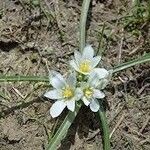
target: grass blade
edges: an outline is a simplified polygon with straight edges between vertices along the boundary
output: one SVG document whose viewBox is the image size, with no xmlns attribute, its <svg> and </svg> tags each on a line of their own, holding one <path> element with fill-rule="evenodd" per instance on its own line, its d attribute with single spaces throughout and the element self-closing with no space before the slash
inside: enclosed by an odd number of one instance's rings
<svg viewBox="0 0 150 150">
<path fill-rule="evenodd" d="M 106 150 L 110 150 L 110 146 L 109 131 L 109 127 L 107 121 L 106 114 L 105 116 L 105 111 L 103 107 L 103 104 L 100 104 L 100 108 L 98 112 L 97 111 L 98 117 L 101 123 L 100 126 L 102 128 L 103 136 L 103 149 Z"/>
<path fill-rule="evenodd" d="M 29 81 L 44 82 L 48 82 L 49 80 L 49 78 L 45 76 L 10 76 L 0 75 L 0 82 L 9 82 L 24 81 Z"/>
<path fill-rule="evenodd" d="M 80 23 L 80 51 L 82 52 L 85 46 L 86 36 L 86 26 L 87 18 L 89 7 L 91 0 L 84 0 L 82 6 L 81 16 Z"/>
<path fill-rule="evenodd" d="M 136 65 L 144 63 L 150 61 L 150 53 L 149 53 L 145 55 L 140 58 L 127 62 L 120 65 L 114 67 L 113 69 L 113 73 L 115 73 L 123 70 Z"/>
<path fill-rule="evenodd" d="M 65 137 L 69 128 L 74 120 L 78 112 L 81 107 L 81 104 L 80 104 L 76 106 L 76 108 L 75 112 L 68 111 L 70 112 L 68 114 L 61 125 L 55 134 L 54 137 L 53 136 L 49 144 L 48 143 L 48 147 L 47 150 L 53 150 L 57 149 L 57 147 L 60 143 Z"/>
</svg>

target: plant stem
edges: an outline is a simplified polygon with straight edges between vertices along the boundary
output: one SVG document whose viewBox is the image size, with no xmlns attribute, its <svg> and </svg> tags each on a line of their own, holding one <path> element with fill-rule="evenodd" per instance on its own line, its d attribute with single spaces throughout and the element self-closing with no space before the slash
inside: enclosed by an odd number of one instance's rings
<svg viewBox="0 0 150 150">
<path fill-rule="evenodd" d="M 89 7 L 91 0 L 84 0 L 82 6 L 81 16 L 80 21 L 80 51 L 82 52 L 85 46 L 86 36 L 86 26 L 87 18 Z"/>
<path fill-rule="evenodd" d="M 110 146 L 109 131 L 109 127 L 107 121 L 106 114 L 105 116 L 105 111 L 103 107 L 103 104 L 100 104 L 100 108 L 97 114 L 98 114 L 99 119 L 101 120 L 101 125 L 103 133 L 103 149 L 106 150 L 110 150 Z"/>
</svg>

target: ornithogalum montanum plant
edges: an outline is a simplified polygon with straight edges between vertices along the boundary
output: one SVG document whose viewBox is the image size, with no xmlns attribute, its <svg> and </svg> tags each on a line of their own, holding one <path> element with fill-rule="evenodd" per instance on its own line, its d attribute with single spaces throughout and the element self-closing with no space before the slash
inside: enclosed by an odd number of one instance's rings
<svg viewBox="0 0 150 150">
<path fill-rule="evenodd" d="M 65 79 L 61 74 L 50 70 L 50 78 L 46 76 L 25 76 L 17 75 L 13 76 L 4 75 L 0 75 L 0 82 L 14 82 L 19 81 L 42 82 L 47 82 L 50 80 L 50 82 L 53 87 L 53 89 L 45 94 L 46 97 L 56 100 L 52 106 L 50 110 L 52 117 L 56 117 L 60 115 L 64 108 L 66 107 L 70 110 L 57 131 L 49 137 L 50 139 L 47 150 L 54 150 L 58 148 L 58 146 L 64 138 L 69 128 L 73 122 L 78 112 L 82 107 L 83 102 L 87 106 L 91 108 L 95 113 L 98 109 L 97 116 L 100 121 L 100 127 L 103 133 L 103 146 L 104 150 L 110 150 L 110 144 L 109 129 L 103 105 L 99 105 L 98 102 L 106 95 L 101 91 L 105 88 L 109 81 L 111 74 L 124 70 L 130 67 L 144 63 L 150 61 L 150 52 L 134 60 L 126 62 L 117 66 L 113 66 L 113 71 L 108 71 L 103 68 L 96 68 L 101 58 L 100 56 L 94 57 L 94 51 L 90 45 L 85 47 L 86 39 L 86 26 L 88 11 L 90 6 L 91 0 L 83 0 L 81 12 L 80 27 L 79 48 L 81 52 L 76 51 L 74 59 L 70 62 L 72 70 Z M 6 113 L 1 113 L 0 117 L 5 117 Z M 1 97 L 5 96 L 0 92 Z M 76 74 L 73 73 L 76 71 Z M 24 102 L 23 104 L 24 107 Z"/>
<path fill-rule="evenodd" d="M 72 70 L 69 71 L 73 73 L 70 73 L 66 79 L 59 73 L 54 71 L 50 71 L 49 80 L 50 78 L 50 84 L 55 88 L 51 90 L 43 95 L 47 98 L 57 100 L 52 106 L 50 109 L 50 113 L 53 118 L 59 116 L 66 106 L 71 112 L 75 111 L 75 106 L 77 102 L 82 101 L 86 106 L 90 106 L 90 108 L 93 112 L 97 112 L 100 108 L 98 100 L 104 98 L 105 94 L 100 90 L 104 88 L 104 85 L 109 82 L 108 81 L 107 77 L 108 79 L 110 72 L 103 68 L 96 68 L 101 58 L 100 56 L 95 56 L 94 58 L 94 52 L 93 48 L 89 45 L 84 48 L 83 54 L 81 54 L 77 51 L 76 50 L 74 56 L 75 58 L 70 63 Z"/>
</svg>

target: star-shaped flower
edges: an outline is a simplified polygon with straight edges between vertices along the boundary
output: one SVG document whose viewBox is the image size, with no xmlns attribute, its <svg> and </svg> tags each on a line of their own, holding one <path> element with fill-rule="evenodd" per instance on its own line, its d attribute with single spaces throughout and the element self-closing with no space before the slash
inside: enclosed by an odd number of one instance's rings
<svg viewBox="0 0 150 150">
<path fill-rule="evenodd" d="M 85 75 L 88 75 L 92 73 L 97 73 L 101 75 L 99 76 L 106 76 L 107 73 L 108 75 L 108 71 L 106 69 L 102 68 L 94 68 L 97 66 L 101 59 L 101 56 L 95 56 L 94 58 L 94 51 L 92 47 L 90 46 L 92 45 L 87 45 L 84 49 L 82 55 L 79 51 L 75 51 L 74 55 L 74 59 L 70 61 L 70 65 L 78 72 Z"/>
<path fill-rule="evenodd" d="M 79 100 L 81 98 L 82 94 L 81 90 L 78 88 L 76 88 L 76 77 L 75 73 L 71 73 L 66 80 L 65 80 L 61 74 L 57 72 L 51 71 L 50 74 L 50 83 L 54 88 L 55 89 L 51 90 L 44 94 L 44 96 L 48 98 L 57 100 L 52 106 L 50 109 L 50 113 L 53 118 L 59 116 L 66 106 L 71 112 L 72 110 L 72 113 L 75 109 L 75 102 Z"/>
<path fill-rule="evenodd" d="M 81 98 L 83 102 L 86 106 L 90 106 L 90 108 L 93 112 L 97 112 L 99 110 L 100 106 L 98 100 L 98 99 L 102 99 L 106 96 L 105 95 L 101 90 L 101 89 L 105 88 L 108 82 L 107 77 L 108 76 L 100 76 L 103 78 L 99 79 L 101 78 L 97 75 L 99 74 L 91 74 L 89 77 L 88 81 L 85 83 L 84 81 L 81 88 L 82 88 L 83 94 L 82 98 Z"/>
</svg>

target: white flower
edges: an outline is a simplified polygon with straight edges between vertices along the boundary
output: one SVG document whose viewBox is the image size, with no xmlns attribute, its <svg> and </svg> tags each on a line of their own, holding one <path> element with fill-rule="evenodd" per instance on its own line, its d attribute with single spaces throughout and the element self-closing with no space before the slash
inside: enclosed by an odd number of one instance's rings
<svg viewBox="0 0 150 150">
<path fill-rule="evenodd" d="M 93 48 L 89 45 L 88 45 L 84 48 L 83 53 L 84 54 L 79 53 L 81 52 L 75 51 L 74 56 L 74 60 L 72 60 L 70 61 L 70 65 L 78 72 L 82 74 L 87 75 L 93 73 L 91 74 L 95 73 L 98 74 L 100 78 L 104 78 L 107 74 L 108 76 L 108 71 L 106 69 L 102 68 L 94 68 L 97 66 L 101 59 L 101 57 L 99 56 L 94 57 L 94 52 Z"/>
<path fill-rule="evenodd" d="M 48 98 L 57 100 L 52 106 L 50 109 L 50 113 L 53 118 L 59 116 L 66 106 L 72 113 L 75 109 L 75 101 L 79 100 L 81 98 L 82 94 L 79 88 L 76 88 L 76 77 L 75 73 L 70 74 L 66 80 L 65 81 L 63 77 L 60 73 L 52 71 L 50 73 L 50 84 L 55 88 L 53 89 L 43 95 Z"/>
<path fill-rule="evenodd" d="M 107 80 L 105 79 L 99 80 L 98 76 L 93 76 L 93 77 L 91 76 L 88 81 L 88 82 L 83 84 L 82 87 L 83 95 L 82 99 L 83 103 L 87 106 L 90 106 L 90 108 L 93 112 L 97 112 L 99 110 L 100 106 L 98 100 L 99 99 L 101 99 L 105 97 L 105 94 L 101 91 L 99 90 L 99 86 L 103 84 L 103 88 L 105 83 L 106 86 L 105 82 L 107 82 Z"/>
</svg>

